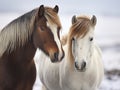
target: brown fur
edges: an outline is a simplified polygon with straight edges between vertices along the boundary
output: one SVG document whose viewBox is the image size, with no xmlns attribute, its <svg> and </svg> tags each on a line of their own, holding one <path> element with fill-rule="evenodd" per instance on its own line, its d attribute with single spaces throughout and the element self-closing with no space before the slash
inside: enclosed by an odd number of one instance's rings
<svg viewBox="0 0 120 90">
<path fill-rule="evenodd" d="M 57 24 L 58 27 L 61 27 L 61 25 L 58 17 L 56 12 L 55 12 L 53 8 L 40 6 L 42 7 L 35 9 L 27 13 L 13 21 L 4 28 L 2 30 L 0 34 L 0 90 L 32 90 L 34 82 L 36 78 L 36 70 L 33 58 L 35 54 L 37 48 L 39 48 L 45 53 L 52 59 L 54 59 L 54 53 L 58 52 L 58 48 L 54 39 L 53 35 L 51 31 L 47 26 L 46 23 L 48 19 L 52 20 L 52 24 L 53 23 Z M 51 13 L 56 14 L 53 16 L 47 16 L 53 14 Z M 41 12 L 41 16 L 39 15 Z M 39 11 L 38 9 L 39 9 L 41 10 Z M 44 15 L 45 14 L 47 14 L 48 15 Z M 45 12 L 44 10 L 45 8 Z"/>
</svg>

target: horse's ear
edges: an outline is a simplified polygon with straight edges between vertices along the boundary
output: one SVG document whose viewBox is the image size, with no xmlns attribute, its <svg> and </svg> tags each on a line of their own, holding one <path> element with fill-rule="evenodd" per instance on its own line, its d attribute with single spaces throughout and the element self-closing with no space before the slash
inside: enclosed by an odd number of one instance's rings
<svg viewBox="0 0 120 90">
<path fill-rule="evenodd" d="M 75 15 L 72 17 L 72 24 L 76 23 L 77 21 L 77 19 Z"/>
<path fill-rule="evenodd" d="M 97 22 L 97 19 L 95 15 L 93 15 L 91 19 L 92 24 L 95 26 Z"/>
<path fill-rule="evenodd" d="M 58 5 L 57 4 L 54 8 L 54 10 L 57 14 L 59 10 L 59 9 Z"/>
<path fill-rule="evenodd" d="M 38 16 L 41 17 L 44 15 L 45 10 L 44 5 L 42 5 L 39 7 Z"/>
</svg>

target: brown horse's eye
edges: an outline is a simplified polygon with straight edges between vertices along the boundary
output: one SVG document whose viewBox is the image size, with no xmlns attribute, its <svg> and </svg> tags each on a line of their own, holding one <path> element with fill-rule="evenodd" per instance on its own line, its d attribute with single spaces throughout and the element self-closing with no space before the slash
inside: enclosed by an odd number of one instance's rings
<svg viewBox="0 0 120 90">
<path fill-rule="evenodd" d="M 41 26 L 40 29 L 41 31 L 45 31 L 45 27 Z"/>
</svg>

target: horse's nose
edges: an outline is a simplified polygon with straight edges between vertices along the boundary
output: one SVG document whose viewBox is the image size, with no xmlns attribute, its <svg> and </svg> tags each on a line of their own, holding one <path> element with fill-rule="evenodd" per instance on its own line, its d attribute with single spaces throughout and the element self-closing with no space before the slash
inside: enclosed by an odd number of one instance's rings
<svg viewBox="0 0 120 90">
<path fill-rule="evenodd" d="M 87 62 L 83 61 L 81 63 L 76 61 L 75 63 L 75 67 L 77 70 L 84 71 L 86 68 L 86 63 Z"/>
<path fill-rule="evenodd" d="M 53 59 L 51 60 L 53 63 L 58 62 L 58 57 L 59 53 L 57 52 L 56 51 L 53 55 Z"/>
<path fill-rule="evenodd" d="M 81 69 L 83 70 L 86 66 L 86 62 L 84 60 L 81 65 Z"/>
<path fill-rule="evenodd" d="M 53 59 L 50 61 L 54 62 L 52 63 L 59 62 L 63 59 L 65 54 L 64 55 L 64 50 L 62 53 L 56 52 L 53 54 Z"/>
<path fill-rule="evenodd" d="M 55 60 L 58 60 L 58 57 L 59 53 L 57 52 L 53 54 L 55 55 L 54 56 Z"/>
<path fill-rule="evenodd" d="M 75 62 L 75 68 L 78 69 L 79 69 L 79 67 L 78 62 Z"/>
</svg>

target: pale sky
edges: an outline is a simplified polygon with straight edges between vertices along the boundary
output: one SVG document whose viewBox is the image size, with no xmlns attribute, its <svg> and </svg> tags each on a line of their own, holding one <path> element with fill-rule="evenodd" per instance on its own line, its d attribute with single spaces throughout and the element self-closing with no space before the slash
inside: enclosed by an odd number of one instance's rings
<svg viewBox="0 0 120 90">
<path fill-rule="evenodd" d="M 42 4 L 46 5 L 44 6 L 49 6 L 53 7 L 57 4 L 60 8 L 60 13 L 68 14 L 77 13 L 90 13 L 90 14 L 92 13 L 106 15 L 111 15 L 120 16 L 120 0 L 0 0 L 0 13 L 7 12 L 25 12 L 33 9 L 40 6 Z"/>
</svg>

